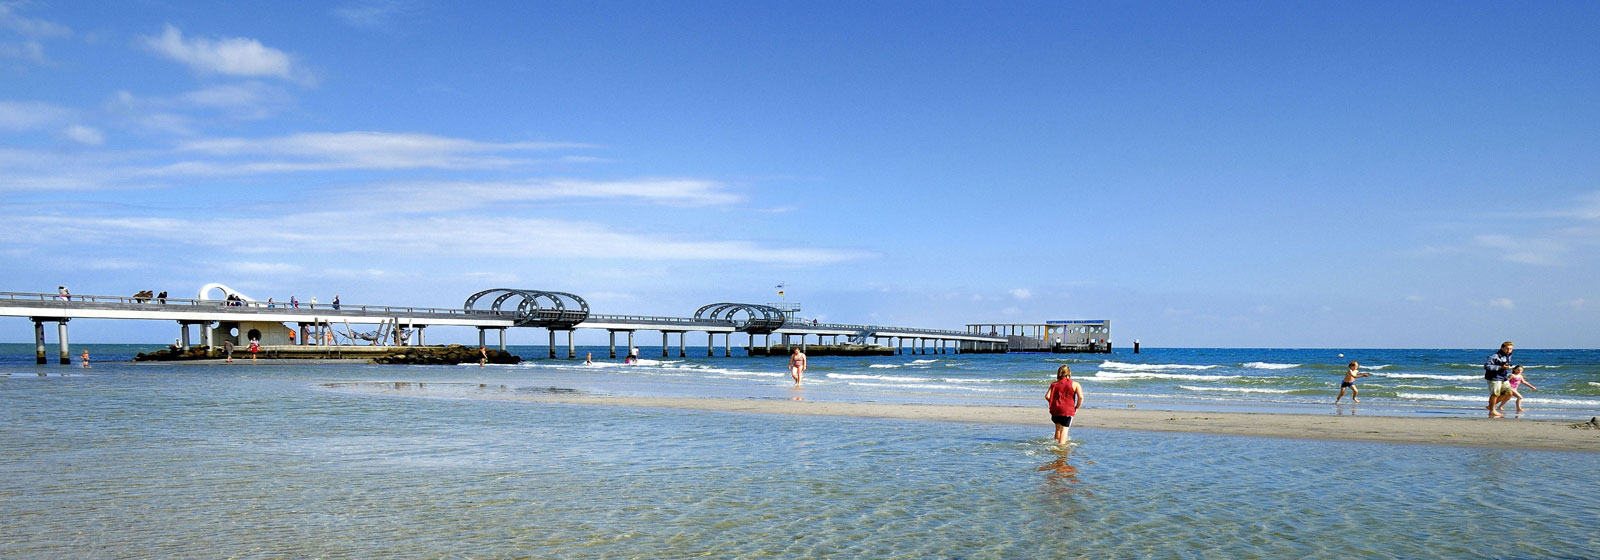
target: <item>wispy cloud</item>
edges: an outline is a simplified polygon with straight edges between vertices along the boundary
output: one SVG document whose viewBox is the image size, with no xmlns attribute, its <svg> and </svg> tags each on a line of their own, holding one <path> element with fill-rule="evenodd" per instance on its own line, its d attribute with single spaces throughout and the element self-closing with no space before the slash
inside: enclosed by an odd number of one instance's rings
<svg viewBox="0 0 1600 560">
<path fill-rule="evenodd" d="M 332 13 L 347 24 L 357 27 L 388 29 L 399 19 L 413 15 L 419 11 L 419 4 L 413 1 L 397 0 L 364 0 L 334 9 Z"/>
<path fill-rule="evenodd" d="M 721 183 L 696 179 L 644 179 L 607 181 L 531 178 L 519 180 L 475 182 L 463 181 L 417 182 L 370 186 L 349 189 L 334 196 L 361 201 L 366 208 L 409 213 L 450 211 L 523 202 L 543 202 L 557 200 L 620 200 L 683 206 L 708 206 L 732 204 L 741 200 L 740 196 L 731 192 Z"/>
<path fill-rule="evenodd" d="M 1570 249 L 1568 244 L 1562 240 L 1548 238 L 1524 239 L 1500 234 L 1478 235 L 1474 240 L 1481 246 L 1498 251 L 1505 260 L 1518 263 L 1538 265 L 1555 265 L 1562 264 L 1562 258 Z"/>
<path fill-rule="evenodd" d="M 468 169 L 499 169 L 532 163 L 530 158 L 500 156 L 504 153 L 516 154 L 565 148 L 589 147 L 585 144 L 554 142 L 524 142 L 494 143 L 414 133 L 344 132 L 340 133 L 307 133 L 263 139 L 221 138 L 195 140 L 182 143 L 178 148 L 179 153 L 192 153 L 218 158 L 241 158 L 258 157 L 264 159 L 185 161 L 150 170 L 151 175 L 237 175 L 316 171 L 359 170 L 400 170 L 426 168 L 461 170 Z"/>
<path fill-rule="evenodd" d="M 74 142 L 85 145 L 94 146 L 104 145 L 105 137 L 103 132 L 94 128 L 82 125 L 71 125 L 64 129 L 62 133 L 64 137 Z"/>
<path fill-rule="evenodd" d="M 256 39 L 238 37 L 217 39 L 197 38 L 186 39 L 177 27 L 167 24 L 159 36 L 140 37 L 143 45 L 156 53 L 184 64 L 197 71 L 205 73 L 252 77 L 272 77 L 303 82 L 310 77 L 295 66 L 292 57 L 283 51 L 265 46 Z"/>
<path fill-rule="evenodd" d="M 1515 309 L 1515 304 L 1513 300 L 1509 298 L 1495 298 L 1497 299 L 1492 299 L 1487 302 L 1487 306 L 1510 310 Z"/>
<path fill-rule="evenodd" d="M 70 119 L 75 115 L 75 111 L 58 105 L 41 102 L 15 101 L 0 101 L 0 131 L 10 131 L 17 132 L 52 127 Z"/>
<path fill-rule="evenodd" d="M 1022 288 L 1016 288 L 1008 291 L 1009 294 L 1016 299 L 1023 300 L 1031 298 L 1033 294 L 1030 289 Z"/>
<path fill-rule="evenodd" d="M 41 65 L 48 64 L 50 60 L 46 57 L 42 43 L 35 41 L 25 41 L 21 43 L 12 44 L 0 43 L 0 58 L 17 59 Z"/>
<path fill-rule="evenodd" d="M 135 246 L 154 242 L 192 246 L 235 249 L 245 247 L 260 253 L 289 252 L 352 255 L 408 255 L 422 261 L 441 258 L 486 257 L 522 259 L 555 258 L 580 259 L 626 259 L 646 261 L 736 261 L 788 265 L 822 265 L 877 257 L 873 252 L 805 247 L 775 247 L 742 240 L 699 239 L 621 232 L 604 224 L 531 218 L 484 220 L 475 216 L 418 218 L 340 213 L 336 214 L 301 214 L 270 218 L 181 219 L 146 217 L 29 216 L 14 220 L 16 231 L 6 232 L 21 242 L 43 244 L 73 243 L 82 246 Z M 338 223 L 341 230 L 360 233 L 337 236 L 326 235 L 328 224 Z M 516 252 L 507 253 L 507 232 L 516 232 Z"/>
<path fill-rule="evenodd" d="M 24 4 L 18 2 L 0 2 L 0 29 L 8 29 L 20 35 L 31 38 L 67 38 L 73 35 L 72 30 L 67 26 L 40 19 L 26 17 L 17 13 L 17 8 Z"/>
</svg>

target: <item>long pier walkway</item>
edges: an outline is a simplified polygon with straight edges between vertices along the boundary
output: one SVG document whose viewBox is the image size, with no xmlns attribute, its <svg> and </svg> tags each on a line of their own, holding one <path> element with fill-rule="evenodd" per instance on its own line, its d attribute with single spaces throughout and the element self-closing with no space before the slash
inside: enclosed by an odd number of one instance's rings
<svg viewBox="0 0 1600 560">
<path fill-rule="evenodd" d="M 76 319 L 168 320 L 180 324 L 179 347 L 190 348 L 190 326 L 198 327 L 204 347 L 214 347 L 227 339 L 239 347 L 253 338 L 263 344 L 324 345 L 391 342 L 398 346 L 426 344 L 426 328 L 441 326 L 478 328 L 480 345 L 487 345 L 488 331 L 498 331 L 500 349 L 504 350 L 507 328 L 541 328 L 548 331 L 549 358 L 557 358 L 558 334 L 565 333 L 568 360 L 577 358 L 572 334 L 578 329 L 601 329 L 609 332 L 611 358 L 617 358 L 617 333 L 626 333 L 626 348 L 633 348 L 637 331 L 661 332 L 663 357 L 668 356 L 672 334 L 677 336 L 679 357 L 686 357 L 688 333 L 705 334 L 708 357 L 716 355 L 717 337 L 721 334 L 723 356 L 732 357 L 733 334 L 744 333 L 751 348 L 759 335 L 769 348 L 778 334 L 780 344 L 804 347 L 813 335 L 820 345 L 826 341 L 868 345 L 886 345 L 901 353 L 1006 352 L 1007 337 L 953 330 L 797 321 L 772 306 L 737 303 L 715 303 L 701 308 L 691 317 L 591 314 L 583 299 L 570 293 L 502 288 L 482 291 L 468 298 L 463 308 L 437 308 L 393 305 L 269 304 L 243 297 L 224 286 L 211 284 L 194 299 L 13 292 L 0 292 L 0 316 L 29 317 L 34 323 L 37 363 L 46 364 L 45 322 L 57 323 L 60 364 L 70 363 L 68 323 Z M 228 299 L 210 299 L 205 296 L 213 289 L 220 289 Z M 375 325 L 377 330 L 358 332 L 351 325 Z"/>
</svg>

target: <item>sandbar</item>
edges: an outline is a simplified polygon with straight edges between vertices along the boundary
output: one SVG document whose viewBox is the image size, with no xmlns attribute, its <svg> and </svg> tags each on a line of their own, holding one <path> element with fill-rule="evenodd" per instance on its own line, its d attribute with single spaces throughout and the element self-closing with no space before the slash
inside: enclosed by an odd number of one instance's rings
<svg viewBox="0 0 1600 560">
<path fill-rule="evenodd" d="M 1600 452 L 1600 430 L 1588 426 L 1590 419 L 1552 420 L 1327 415 L 1225 412 L 1178 412 L 1157 410 L 1093 407 L 1081 410 L 1074 423 L 1074 434 L 1100 429 L 1219 434 L 1244 436 L 1569 451 Z M 1039 426 L 1047 438 L 1052 426 L 1042 404 L 1039 408 L 996 406 L 862 403 L 764 399 L 617 397 L 574 395 L 550 395 L 530 399 L 541 402 L 766 414 L 831 416 Z"/>
</svg>

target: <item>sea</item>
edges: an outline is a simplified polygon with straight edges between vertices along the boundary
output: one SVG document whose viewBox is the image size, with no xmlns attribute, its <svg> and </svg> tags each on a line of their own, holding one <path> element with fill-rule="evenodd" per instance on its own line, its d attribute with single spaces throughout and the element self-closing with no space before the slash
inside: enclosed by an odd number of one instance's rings
<svg viewBox="0 0 1600 560">
<path fill-rule="evenodd" d="M 643 346 L 641 364 L 623 365 L 604 347 L 578 348 L 579 360 L 548 360 L 546 347 L 510 347 L 528 361 L 514 366 L 413 366 L 256 361 L 236 357 L 234 365 L 130 362 L 150 345 L 73 345 L 73 365 L 35 365 L 32 344 L 0 344 L 0 557 L 9 558 L 1307 558 L 1600 558 L 1600 454 L 1096 429 L 1095 407 L 1416 417 L 1485 415 L 1481 364 L 1494 348 L 1453 350 L 1276 349 L 1119 349 L 1113 354 L 952 354 L 813 358 L 803 389 L 793 389 L 782 358 L 706 357 L 703 346 L 684 357 Z M 1040 407 L 1045 388 L 1065 363 L 1088 396 L 1068 447 L 1054 446 L 1049 427 L 736 413 L 545 403 L 499 398 L 502 393 L 699 397 Z M 1513 355 L 1537 390 L 1525 390 L 1524 412 L 1499 423 L 1539 419 L 1579 422 L 1600 414 L 1600 350 L 1519 350 Z M 1373 376 L 1359 380 L 1361 403 L 1333 403 L 1343 370 L 1353 360 Z M 93 368 L 79 368 L 75 355 L 89 349 Z"/>
</svg>

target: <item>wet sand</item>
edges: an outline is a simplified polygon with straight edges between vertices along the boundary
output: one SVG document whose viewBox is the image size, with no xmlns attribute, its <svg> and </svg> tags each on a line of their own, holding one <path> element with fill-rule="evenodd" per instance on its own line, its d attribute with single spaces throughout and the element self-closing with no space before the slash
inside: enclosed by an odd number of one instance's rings
<svg viewBox="0 0 1600 560">
<path fill-rule="evenodd" d="M 1590 419 L 1554 420 L 1318 415 L 1218 412 L 1176 412 L 1155 410 L 1090 408 L 1081 410 L 1075 421 L 1073 433 L 1087 434 L 1096 429 L 1113 429 L 1214 434 L 1266 437 L 1595 452 L 1600 452 L 1600 429 L 1573 427 Z M 544 396 L 532 400 L 573 404 L 679 409 L 744 413 L 835 416 L 1039 426 L 1043 437 L 1048 437 L 1051 425 L 1044 408 L 825 402 L 745 399 L 597 397 L 589 396 Z"/>
</svg>

